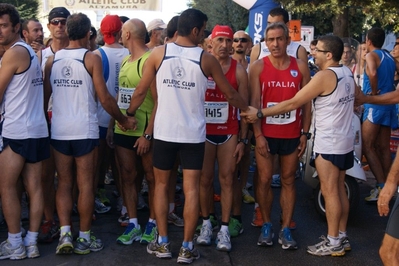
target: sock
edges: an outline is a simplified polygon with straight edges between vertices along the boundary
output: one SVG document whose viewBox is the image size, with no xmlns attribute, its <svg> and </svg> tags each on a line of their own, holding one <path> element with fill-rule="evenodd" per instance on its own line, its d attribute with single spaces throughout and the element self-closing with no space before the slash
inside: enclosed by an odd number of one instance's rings
<svg viewBox="0 0 399 266">
<path fill-rule="evenodd" d="M 379 187 L 381 189 L 384 187 L 385 183 L 378 183 L 377 182 L 376 187 Z"/>
<path fill-rule="evenodd" d="M 69 232 L 71 232 L 71 226 L 69 225 L 64 225 L 66 226 L 61 226 L 60 228 L 60 232 L 61 236 Z"/>
<path fill-rule="evenodd" d="M 14 248 L 18 247 L 22 242 L 22 232 L 21 232 L 14 234 L 8 232 L 8 241 L 11 245 Z"/>
<path fill-rule="evenodd" d="M 242 223 L 242 219 L 241 215 L 234 215 L 231 217 L 237 220 L 241 223 Z"/>
<path fill-rule="evenodd" d="M 149 218 L 148 222 L 152 223 L 156 225 L 156 220 L 151 218 Z"/>
<path fill-rule="evenodd" d="M 129 223 L 133 223 L 135 226 L 136 229 L 138 226 L 138 218 L 130 218 L 129 221 Z"/>
<path fill-rule="evenodd" d="M 184 248 L 188 248 L 190 250 L 194 249 L 193 248 L 193 242 L 192 241 L 188 242 L 183 241 L 182 244 L 182 245 Z"/>
<path fill-rule="evenodd" d="M 339 231 L 339 237 L 340 239 L 347 236 L 347 232 L 345 231 L 346 232 Z"/>
<path fill-rule="evenodd" d="M 27 234 L 24 239 L 24 245 L 27 246 L 37 244 L 38 232 L 32 232 L 28 230 Z"/>
<path fill-rule="evenodd" d="M 158 243 L 160 244 L 164 243 L 168 243 L 169 241 L 168 240 L 168 236 L 160 236 L 159 234 L 158 239 Z"/>
<path fill-rule="evenodd" d="M 169 203 L 169 213 L 172 213 L 174 211 L 175 207 L 175 203 L 173 202 L 174 203 Z"/>
<path fill-rule="evenodd" d="M 127 213 L 127 209 L 126 206 L 122 206 L 121 213 L 121 215 L 125 215 Z"/>
<path fill-rule="evenodd" d="M 208 215 L 207 217 L 203 217 L 203 225 L 208 225 L 212 227 L 211 220 L 210 222 L 210 218 Z"/>
<path fill-rule="evenodd" d="M 256 202 L 255 201 L 254 208 L 255 209 L 259 207 L 259 204 Z"/>
<path fill-rule="evenodd" d="M 333 237 L 329 235 L 327 237 L 330 242 L 331 245 L 335 246 L 339 244 L 339 242 L 340 244 L 339 237 Z"/>
<path fill-rule="evenodd" d="M 219 231 L 228 232 L 228 225 L 223 224 L 223 221 L 220 229 L 221 230 Z"/>
<path fill-rule="evenodd" d="M 87 240 L 89 243 L 90 241 L 90 230 L 88 231 L 79 231 L 79 238 L 83 238 Z"/>
</svg>

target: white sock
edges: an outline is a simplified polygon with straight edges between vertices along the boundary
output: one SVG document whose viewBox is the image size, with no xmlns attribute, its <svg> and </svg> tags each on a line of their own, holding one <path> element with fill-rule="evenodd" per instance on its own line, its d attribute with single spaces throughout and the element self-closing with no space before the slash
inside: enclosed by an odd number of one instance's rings
<svg viewBox="0 0 399 266">
<path fill-rule="evenodd" d="M 169 203 L 169 213 L 172 213 L 174 211 L 175 207 L 175 203 L 173 202 L 174 203 Z"/>
<path fill-rule="evenodd" d="M 18 247 L 22 242 L 22 234 L 21 232 L 14 234 L 8 232 L 8 241 L 11 245 L 14 248 Z"/>
<path fill-rule="evenodd" d="M 339 237 L 333 237 L 328 235 L 327 237 L 330 242 L 331 245 L 335 246 L 339 244 L 340 242 Z"/>
<path fill-rule="evenodd" d="M 149 218 L 149 222 L 152 223 L 154 223 L 156 226 L 156 220 L 154 219 Z"/>
<path fill-rule="evenodd" d="M 254 206 L 254 210 L 255 209 L 259 207 L 259 203 L 255 202 Z"/>
<path fill-rule="evenodd" d="M 205 220 L 204 218 L 203 220 L 203 226 L 205 225 L 209 225 L 211 228 L 212 226 L 210 219 Z"/>
<path fill-rule="evenodd" d="M 347 232 L 345 231 L 346 232 L 339 231 L 339 237 L 340 239 L 346 237 L 347 237 Z"/>
<path fill-rule="evenodd" d="M 127 213 L 127 209 L 126 206 L 122 206 L 121 213 L 121 215 L 125 215 Z"/>
<path fill-rule="evenodd" d="M 71 226 L 69 225 L 64 225 L 66 226 L 61 226 L 60 228 L 60 232 L 61 236 L 69 232 L 70 234 L 71 230 Z"/>
<path fill-rule="evenodd" d="M 228 226 L 226 225 L 222 225 L 220 231 L 228 232 Z"/>
<path fill-rule="evenodd" d="M 88 231 L 79 231 L 79 237 L 82 238 L 86 239 L 89 243 L 90 241 L 90 230 Z"/>
<path fill-rule="evenodd" d="M 129 223 L 133 223 L 135 226 L 135 228 L 138 228 L 138 218 L 130 218 L 129 221 Z"/>
<path fill-rule="evenodd" d="M 24 239 L 24 245 L 27 246 L 37 244 L 38 232 L 32 232 L 28 230 L 26 237 Z"/>
</svg>

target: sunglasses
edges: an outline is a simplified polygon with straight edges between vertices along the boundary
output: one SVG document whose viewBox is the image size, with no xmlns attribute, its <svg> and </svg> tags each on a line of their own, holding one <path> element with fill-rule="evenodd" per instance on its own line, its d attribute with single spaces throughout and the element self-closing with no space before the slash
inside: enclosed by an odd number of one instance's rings
<svg viewBox="0 0 399 266">
<path fill-rule="evenodd" d="M 58 26 L 60 24 L 64 26 L 65 24 L 66 26 L 66 19 L 53 19 L 55 20 L 51 20 L 50 23 L 51 24 L 55 26 Z"/>
<path fill-rule="evenodd" d="M 246 38 L 234 38 L 233 41 L 236 42 L 240 42 L 244 43 L 248 42 L 248 39 Z"/>
</svg>

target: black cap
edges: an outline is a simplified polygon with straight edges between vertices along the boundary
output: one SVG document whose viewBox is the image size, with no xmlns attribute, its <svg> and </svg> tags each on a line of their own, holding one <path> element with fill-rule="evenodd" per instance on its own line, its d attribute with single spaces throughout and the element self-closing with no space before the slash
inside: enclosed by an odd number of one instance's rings
<svg viewBox="0 0 399 266">
<path fill-rule="evenodd" d="M 58 17 L 67 18 L 69 15 L 70 17 L 70 12 L 64 7 L 54 7 L 50 12 L 48 17 L 49 21 L 49 22 L 53 19 Z"/>
</svg>

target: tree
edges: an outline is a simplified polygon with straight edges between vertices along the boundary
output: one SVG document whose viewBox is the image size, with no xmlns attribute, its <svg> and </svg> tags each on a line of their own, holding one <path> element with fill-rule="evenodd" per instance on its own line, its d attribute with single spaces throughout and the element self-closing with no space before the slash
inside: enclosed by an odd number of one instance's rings
<svg viewBox="0 0 399 266">
<path fill-rule="evenodd" d="M 347 0 L 280 0 L 280 1 L 286 9 L 298 15 L 303 14 L 311 16 L 317 15 L 321 15 L 321 18 L 327 18 L 331 20 L 333 34 L 342 37 L 348 37 L 356 31 L 350 28 L 352 21 L 354 26 L 358 27 L 358 31 L 362 32 L 372 25 L 376 23 L 386 29 L 398 32 L 399 30 L 399 16 L 396 11 L 399 7 L 399 1 L 395 0 Z M 313 25 L 317 28 L 321 25 L 319 23 Z"/>
<path fill-rule="evenodd" d="M 18 11 L 20 15 L 21 19 L 37 18 L 39 9 L 39 4 L 38 0 L 12 0 L 2 1 L 0 0 L 0 3 L 6 3 L 14 5 Z"/>
<path fill-rule="evenodd" d="M 216 24 L 229 25 L 235 31 L 239 30 L 243 30 L 247 27 L 248 23 L 248 18 L 249 14 L 248 10 L 247 10 L 235 3 L 231 0 L 217 0 L 219 1 L 211 0 L 192 0 L 189 6 L 198 9 L 207 14 L 208 18 L 207 29 L 212 30 Z"/>
</svg>

